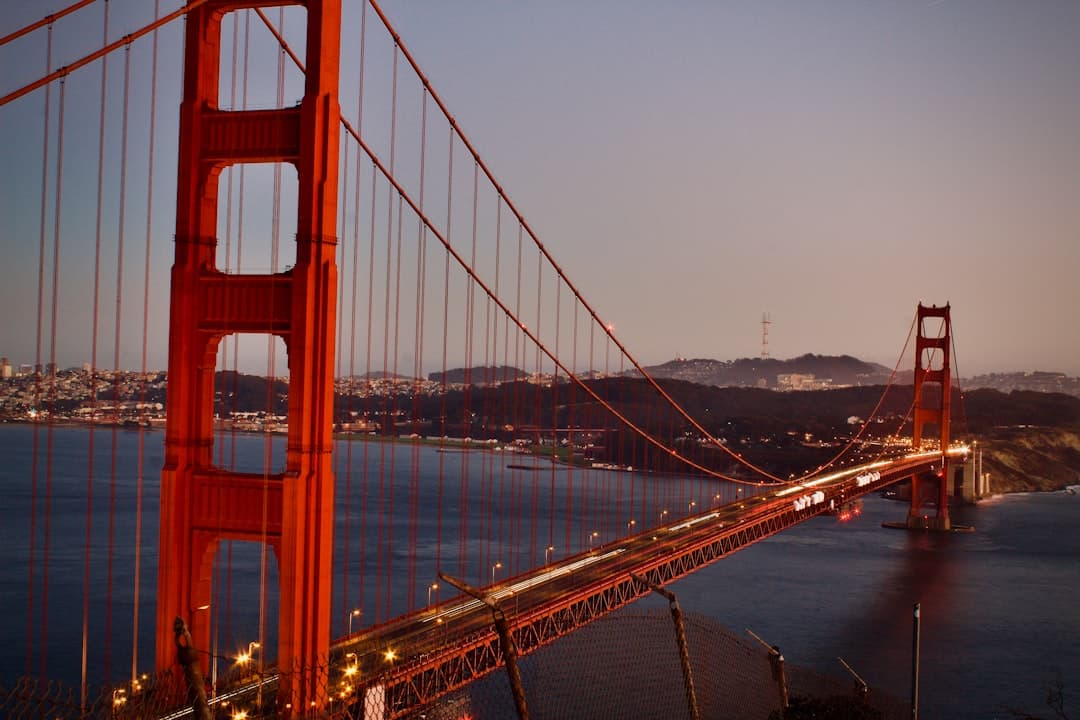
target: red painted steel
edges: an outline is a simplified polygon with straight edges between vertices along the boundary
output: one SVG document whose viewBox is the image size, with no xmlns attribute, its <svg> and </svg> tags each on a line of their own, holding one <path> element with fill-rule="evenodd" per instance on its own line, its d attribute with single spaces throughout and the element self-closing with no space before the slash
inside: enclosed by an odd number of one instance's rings
<svg viewBox="0 0 1080 720">
<path fill-rule="evenodd" d="M 335 343 L 337 267 L 335 262 L 338 149 L 338 70 L 341 0 L 286 2 L 279 0 L 209 0 L 187 14 L 184 91 L 180 119 L 175 259 L 172 271 L 168 387 L 169 409 L 162 476 L 156 660 L 159 669 L 174 665 L 175 648 L 169 630 L 176 615 L 190 620 L 195 647 L 209 648 L 210 626 L 194 612 L 210 604 L 213 561 L 220 540 L 237 538 L 270 544 L 279 564 L 280 593 L 278 666 L 313 668 L 324 662 L 329 646 L 333 508 L 332 439 L 333 348 Z M 284 339 L 289 357 L 288 435 L 284 474 L 246 476 L 213 466 L 213 400 L 217 350 L 222 337 L 235 331 L 274 334 Z M 299 107 L 251 112 L 226 112 L 217 108 L 222 17 L 232 10 L 302 3 L 308 9 L 306 93 Z M 282 274 L 229 276 L 215 269 L 219 174 L 226 165 L 243 162 L 293 162 L 298 173 L 297 246 L 295 267 Z M 325 684 L 314 672 L 303 673 L 285 695 L 295 708 L 322 702 Z"/>
<path fill-rule="evenodd" d="M 951 329 L 950 306 L 925 306 L 920 303 L 917 310 L 916 357 L 914 376 L 914 399 L 912 441 L 914 451 L 920 450 L 925 424 L 937 425 L 942 453 L 941 466 L 935 472 L 937 481 L 936 516 L 935 528 L 949 529 L 948 501 L 948 461 L 945 453 L 950 441 L 951 374 Z M 913 474 L 908 524 L 923 526 L 927 523 L 923 518 L 921 488 L 922 477 Z M 925 336 L 924 320 L 938 318 L 942 321 L 940 334 Z M 936 392 L 928 398 L 924 394 L 926 382 L 936 387 Z M 941 365 L 935 368 L 935 354 L 941 352 Z"/>
</svg>

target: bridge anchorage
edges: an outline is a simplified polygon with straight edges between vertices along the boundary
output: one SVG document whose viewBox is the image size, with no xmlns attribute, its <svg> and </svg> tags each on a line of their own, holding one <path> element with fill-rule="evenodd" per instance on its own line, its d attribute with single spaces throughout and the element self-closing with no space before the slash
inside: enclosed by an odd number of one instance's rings
<svg viewBox="0 0 1080 720">
<path fill-rule="evenodd" d="M 950 447 L 951 367 L 952 334 L 949 304 L 925 306 L 920 302 L 917 308 L 916 323 L 912 451 L 918 454 L 922 449 L 927 427 L 936 428 L 940 437 L 930 443 L 941 450 L 940 460 L 926 470 L 910 475 L 910 502 L 906 521 L 882 523 L 885 528 L 937 531 L 973 531 L 973 527 L 953 524 L 949 515 L 949 498 L 972 498 L 975 478 L 973 459 L 966 456 L 962 459 L 951 457 L 946 451 Z M 935 333 L 927 324 L 934 320 L 941 321 Z"/>
</svg>

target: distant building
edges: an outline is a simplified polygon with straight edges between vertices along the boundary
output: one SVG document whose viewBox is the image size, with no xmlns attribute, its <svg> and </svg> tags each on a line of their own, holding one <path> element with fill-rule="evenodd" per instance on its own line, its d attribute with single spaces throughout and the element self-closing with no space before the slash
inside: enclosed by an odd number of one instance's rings
<svg viewBox="0 0 1080 720">
<path fill-rule="evenodd" d="M 2 357 L 0 360 L 0 378 L 11 378 L 13 375 L 13 368 L 7 357 Z"/>
<path fill-rule="evenodd" d="M 832 382 L 831 378 L 825 378 L 819 379 L 813 374 L 790 373 L 790 374 L 777 374 L 777 388 L 782 391 L 802 391 L 826 389 L 832 387 Z"/>
</svg>

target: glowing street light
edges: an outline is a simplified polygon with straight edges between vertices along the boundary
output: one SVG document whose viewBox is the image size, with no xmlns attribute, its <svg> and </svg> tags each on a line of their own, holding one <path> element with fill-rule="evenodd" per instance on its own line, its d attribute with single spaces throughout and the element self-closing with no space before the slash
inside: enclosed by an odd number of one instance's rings
<svg viewBox="0 0 1080 720">
<path fill-rule="evenodd" d="M 362 615 L 362 609 L 357 608 L 350 611 L 348 618 L 348 635 L 351 636 L 353 631 L 352 632 L 352 627 L 353 619 Z"/>
<path fill-rule="evenodd" d="M 388 648 L 383 654 L 385 660 L 392 663 L 397 657 L 396 653 L 393 649 Z"/>
<path fill-rule="evenodd" d="M 632 519 L 627 522 L 627 533 L 629 534 L 632 530 L 632 529 L 636 524 L 636 519 Z"/>
<path fill-rule="evenodd" d="M 658 525 L 663 525 L 664 519 L 669 513 L 669 511 L 667 510 L 662 510 L 659 516 Z"/>
<path fill-rule="evenodd" d="M 127 698 L 125 689 L 121 687 L 114 690 L 112 694 L 112 703 L 114 707 L 119 707 L 127 702 Z"/>
<path fill-rule="evenodd" d="M 494 584 L 496 571 L 502 568 L 502 564 L 501 561 L 494 564 L 491 569 L 491 584 Z"/>
<path fill-rule="evenodd" d="M 596 531 L 592 531 L 589 536 L 589 550 L 592 551 L 593 547 L 594 540 L 598 537 L 599 533 Z"/>
<path fill-rule="evenodd" d="M 555 549 L 553 545 L 549 545 L 545 550 L 545 564 L 548 565 L 551 563 L 551 554 Z"/>
<path fill-rule="evenodd" d="M 721 496 L 720 494 L 715 494 L 713 498 L 714 504 L 714 506 L 718 506 L 720 504 Z"/>
<path fill-rule="evenodd" d="M 428 586 L 427 591 L 427 605 L 430 606 L 431 604 L 431 595 L 432 591 L 438 591 L 439 587 L 438 583 L 433 583 Z"/>
<path fill-rule="evenodd" d="M 697 505 L 696 501 L 690 500 L 692 501 L 688 501 L 687 512 L 688 516 L 692 511 L 692 509 Z"/>
<path fill-rule="evenodd" d="M 358 672 L 358 660 L 356 652 L 350 652 L 345 655 L 346 661 L 346 666 L 344 670 L 344 674 L 346 677 L 350 677 L 354 675 Z"/>
</svg>

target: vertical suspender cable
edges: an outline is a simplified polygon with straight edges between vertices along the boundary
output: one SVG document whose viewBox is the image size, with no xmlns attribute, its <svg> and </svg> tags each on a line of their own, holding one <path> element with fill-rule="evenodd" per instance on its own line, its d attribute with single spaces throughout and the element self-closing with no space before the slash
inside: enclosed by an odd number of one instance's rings
<svg viewBox="0 0 1080 720">
<path fill-rule="evenodd" d="M 392 615 L 391 611 L 393 514 L 394 495 L 393 458 L 395 453 L 391 452 L 391 463 L 388 474 L 386 462 L 387 442 L 380 442 L 380 512 L 381 529 L 385 524 L 385 536 L 380 541 L 380 553 L 385 559 L 385 616 L 388 620 Z M 391 323 L 391 290 L 393 270 L 394 204 L 394 190 L 388 186 L 387 209 L 385 290 L 384 295 L 383 355 L 382 375 L 384 382 L 389 380 L 390 327 Z M 391 99 L 389 171 L 392 177 L 395 172 L 398 67 L 397 58 L 398 50 L 395 43 L 393 57 Z M 392 433 L 393 421 L 391 414 L 392 391 L 388 391 L 383 399 L 382 434 Z"/>
<path fill-rule="evenodd" d="M 121 357 L 121 327 L 123 300 L 124 264 L 126 196 L 126 169 L 127 163 L 131 52 L 131 45 L 125 47 L 121 139 L 117 249 L 115 320 L 113 354 L 114 358 L 113 391 L 113 406 L 117 413 L 112 426 L 111 439 L 111 465 L 110 470 L 106 586 L 106 638 L 104 668 L 104 676 L 107 683 L 111 680 L 111 648 L 113 604 L 113 579 L 115 555 L 115 531 L 116 489 L 118 470 L 118 454 L 119 410 L 121 399 Z"/>
<path fill-rule="evenodd" d="M 349 611 L 349 566 L 350 532 L 351 528 L 349 506 L 351 479 L 350 471 L 347 465 L 344 470 L 345 490 L 342 506 L 344 510 L 343 527 L 342 560 L 341 607 Z M 341 341 L 344 327 L 344 308 L 345 286 L 342 275 L 347 266 L 346 257 L 347 243 L 339 238 L 339 258 L 338 262 L 339 274 L 337 311 L 337 353 L 335 379 L 342 378 L 344 374 L 343 355 L 344 345 Z M 350 138 L 345 133 L 341 133 L 342 146 L 340 203 L 341 207 L 339 234 L 347 227 L 348 189 L 350 168 L 349 147 Z M 335 473 L 340 472 L 339 442 L 334 441 L 332 447 L 334 460 L 333 464 Z M 336 385 L 333 392 L 334 422 L 338 415 L 336 399 L 338 395 Z M 346 445 L 347 458 L 352 456 Z M 355 181 L 359 185 L 359 175 Z"/>
<path fill-rule="evenodd" d="M 241 164 L 239 168 L 236 229 L 235 272 L 241 274 L 243 266 L 243 243 L 245 231 L 246 164 Z M 222 632 L 228 643 L 232 638 L 232 577 L 234 544 L 232 540 L 228 540 L 225 560 L 224 617 Z M 248 105 L 251 10 L 244 10 L 244 32 L 241 77 L 241 109 L 246 110 Z M 232 366 L 233 398 L 239 398 L 239 373 L 238 356 L 239 338 L 234 336 L 232 346 Z M 236 468 L 237 434 L 234 426 L 230 431 L 230 451 L 229 468 Z"/>
<path fill-rule="evenodd" d="M 348 419 L 354 422 L 353 407 L 356 394 L 355 365 L 359 245 L 360 231 L 360 186 L 362 153 L 358 147 L 355 160 L 354 211 L 349 345 L 349 382 Z M 366 580 L 366 555 L 367 501 L 366 440 L 364 446 L 361 491 L 361 500 L 358 597 L 361 609 L 364 603 Z M 366 0 L 361 5 L 361 22 L 357 111 L 357 123 L 358 133 L 363 131 L 366 39 Z M 350 497 L 351 493 L 353 462 L 353 444 L 351 440 L 347 443 L 346 472 L 346 511 L 351 514 Z M 374 167 L 370 189 L 374 198 Z"/>
<path fill-rule="evenodd" d="M 540 517 L 539 479 L 536 472 L 531 474 L 532 484 L 532 507 L 530 529 L 530 537 L 528 561 L 530 568 L 536 556 Z M 540 338 L 542 329 L 542 317 L 543 259 L 539 253 L 537 259 L 536 288 L 536 325 L 533 332 L 536 338 Z M 538 445 L 542 442 L 541 433 L 543 426 L 543 405 L 542 382 L 536 382 L 534 396 L 534 423 Z M 539 344 L 535 348 L 534 368 L 538 381 L 542 372 L 541 355 Z"/>
<path fill-rule="evenodd" d="M 552 461 L 549 476 L 550 493 L 549 502 L 549 525 L 548 538 L 544 548 L 554 546 L 555 526 L 555 509 L 557 503 L 555 485 L 557 452 L 560 446 L 558 436 L 559 421 L 558 416 L 558 397 L 559 369 L 557 365 L 553 369 L 552 389 L 551 393 L 553 438 Z M 555 333 L 554 352 L 557 358 L 559 353 L 561 322 L 561 289 L 562 281 L 556 274 Z M 568 503 L 571 496 L 567 493 Z"/>
<path fill-rule="evenodd" d="M 569 548 L 571 540 L 572 524 L 570 506 L 573 496 L 573 489 L 574 471 L 577 466 L 572 462 L 568 462 L 567 468 L 568 476 L 566 491 L 568 499 L 568 507 L 564 537 L 564 554 Z M 580 373 L 578 363 L 579 301 L 575 298 L 573 302 L 573 316 L 571 362 L 571 366 L 574 373 Z M 568 412 L 567 424 L 569 428 L 580 427 L 580 418 L 578 418 L 575 400 L 576 391 L 572 381 L 568 386 L 568 396 L 567 400 Z M 577 434 L 570 430 L 568 446 L 568 451 L 572 456 L 575 441 L 583 441 L 586 436 L 582 434 Z M 578 477 L 579 485 L 583 485 L 582 478 Z"/>
<path fill-rule="evenodd" d="M 522 547 L 522 537 L 524 518 L 522 514 L 523 493 L 522 485 L 523 479 L 520 471 L 515 470 L 513 474 L 515 490 L 515 506 L 512 515 L 515 522 L 513 546 L 517 550 L 510 572 L 516 574 L 518 556 Z M 522 300 L 523 242 L 523 226 L 518 222 L 516 265 L 515 298 L 514 318 L 521 324 Z M 514 400 L 515 427 L 520 428 L 523 420 L 524 394 L 526 383 L 522 381 L 514 384 L 517 389 Z M 522 349 L 523 335 L 519 326 L 515 331 L 515 349 L 514 366 L 525 370 L 524 353 Z"/>
<path fill-rule="evenodd" d="M 377 199 L 376 184 L 377 180 L 376 167 L 372 166 L 371 201 L 369 213 L 368 246 L 369 250 L 368 269 L 368 288 L 366 328 L 365 387 L 364 417 L 370 422 L 374 418 L 371 388 L 372 368 L 372 332 L 374 289 L 374 270 L 376 235 L 376 207 Z M 362 511 L 361 574 L 364 575 L 364 563 L 366 559 L 366 524 L 368 515 L 369 483 L 369 451 L 370 443 L 364 441 L 362 457 L 362 478 L 363 492 Z M 381 507 L 376 506 L 377 513 L 380 517 L 376 524 L 379 534 L 377 538 L 375 550 L 376 560 L 376 582 L 375 595 L 376 619 L 380 608 L 382 587 L 381 564 L 379 557 L 381 533 Z"/>
<path fill-rule="evenodd" d="M 496 477 L 500 478 L 498 508 L 491 510 L 498 519 L 498 526 L 494 537 L 498 542 L 498 555 L 503 556 L 505 546 L 503 533 L 504 529 L 505 502 L 505 464 L 500 462 L 498 472 L 493 474 L 492 483 Z M 495 278 L 494 290 L 497 296 L 500 293 L 502 202 L 496 195 L 495 261 Z M 498 391 L 488 390 L 494 396 L 492 402 L 497 411 L 489 413 L 489 417 L 503 419 L 506 415 L 505 390 L 507 379 L 507 370 L 504 356 L 502 375 L 501 381 L 497 382 Z M 492 318 L 491 357 L 491 365 L 494 367 L 498 361 L 498 331 L 499 317 L 496 313 Z M 503 440 L 501 426 L 497 429 L 500 444 Z M 508 573 L 512 574 L 513 563 L 508 568 Z M 489 532 L 489 547 L 491 543 L 491 532 Z M 492 524 L 494 530 L 494 518 Z"/>
<path fill-rule="evenodd" d="M 424 351 L 425 295 L 426 279 L 426 229 L 421 218 L 417 228 L 418 238 L 417 259 L 414 359 L 413 428 L 414 435 L 419 435 L 422 409 L 422 382 Z M 418 542 L 419 517 L 420 443 L 415 437 L 412 446 L 411 489 L 410 548 L 416 549 Z M 427 88 L 422 90 L 421 107 L 419 178 L 419 204 L 420 214 L 424 213 L 425 189 L 427 113 Z M 410 575 L 416 577 L 416 552 L 410 552 Z M 436 544 L 440 543 L 442 539 L 437 537 Z"/>
<path fill-rule="evenodd" d="M 156 100 L 158 57 L 158 32 L 153 32 L 152 55 L 147 184 L 147 203 L 144 260 L 141 364 L 142 378 L 140 386 L 140 400 L 145 403 L 146 397 L 147 354 L 148 343 L 150 270 L 153 204 L 154 143 L 156 139 Z M 138 461 L 136 485 L 136 517 L 134 547 L 133 612 L 131 680 L 137 679 L 139 620 L 143 485 L 145 454 L 145 429 L 140 422 L 138 440 Z M 158 18 L 160 0 L 155 0 L 154 13 Z"/>
<path fill-rule="evenodd" d="M 395 290 L 394 309 L 393 365 L 392 370 L 393 385 L 391 423 L 391 435 L 395 432 L 393 418 L 397 418 L 398 408 L 398 363 L 400 320 L 401 266 L 403 236 L 403 214 L 404 204 L 403 200 L 399 194 L 397 208 L 395 278 L 394 283 Z M 413 597 L 417 589 L 413 581 L 412 572 L 407 572 L 409 580 L 407 598 L 407 609 L 411 611 L 414 607 Z M 390 474 L 391 480 L 395 480 L 396 474 L 397 453 L 395 449 L 391 453 Z M 393 513 L 393 494 L 391 494 L 391 546 L 392 548 Z M 415 554 L 415 544 L 410 544 L 408 554 L 411 559 Z M 395 482 L 391 482 L 392 490 Z M 411 507 L 409 511 L 411 517 Z"/>
<path fill-rule="evenodd" d="M 450 259 L 449 247 L 445 251 L 443 314 L 442 368 L 441 385 L 441 436 L 443 440 L 441 449 L 445 449 L 445 441 L 447 434 L 447 366 L 449 303 Z M 454 133 L 452 127 L 449 132 L 448 151 L 447 212 L 445 236 L 449 242 L 452 232 L 453 163 Z M 467 511 L 464 496 L 459 501 L 459 534 L 457 566 L 458 577 L 465 577 L 464 538 L 461 533 L 461 520 Z M 439 453 L 439 515 L 437 523 L 440 529 L 442 524 L 442 505 L 444 466 L 445 453 Z"/>
<path fill-rule="evenodd" d="M 210 659 L 211 695 L 217 695 L 217 662 L 222 639 L 222 625 L 228 628 L 228 609 L 230 602 L 226 589 L 222 588 L 222 580 L 231 574 L 231 540 L 225 540 L 225 549 L 219 541 L 212 560 L 209 620 L 211 629 L 210 646 Z M 232 419 L 239 408 L 237 368 L 235 362 L 230 366 L 230 345 L 233 349 L 232 358 L 237 354 L 238 336 L 226 332 L 219 345 L 218 352 L 223 373 L 215 373 L 215 389 L 220 376 L 222 384 L 230 384 L 232 390 L 228 407 L 224 408 Z M 233 246 L 235 165 L 228 165 L 227 172 L 225 223 L 225 239 L 223 273 L 228 274 L 233 272 L 232 250 Z M 230 422 L 228 428 L 224 427 L 215 430 L 214 447 L 217 457 L 216 463 L 219 468 L 235 471 L 236 428 L 234 422 Z M 234 11 L 231 15 L 232 24 L 229 95 L 228 108 L 234 112 L 237 108 L 238 56 L 239 38 L 239 13 Z M 219 559 L 223 553 L 226 557 L 226 566 L 223 570 Z M 219 517 L 217 531 L 218 536 L 222 535 L 221 518 Z M 223 399 L 226 395 L 224 386 L 221 390 Z M 226 449 L 231 453 L 226 460 Z"/>
<path fill-rule="evenodd" d="M 99 326 L 100 260 L 101 250 L 106 108 L 107 73 L 108 61 L 107 55 L 101 62 L 96 209 L 94 256 L 94 271 L 92 297 L 90 384 L 89 388 L 91 420 L 88 436 L 85 531 L 80 669 L 80 709 L 86 711 L 89 620 L 91 552 L 94 484 L 94 473 L 97 401 L 97 342 Z M 108 44 L 109 14 L 109 2 L 105 0 L 103 15 L 103 45 Z"/>
<path fill-rule="evenodd" d="M 40 413 L 42 406 L 41 373 L 42 369 L 42 348 L 46 245 L 47 237 L 46 225 L 48 189 L 50 100 L 52 86 L 50 82 L 45 89 L 44 116 L 42 125 L 43 133 L 42 174 L 40 205 L 38 284 L 34 397 L 35 409 Z M 32 675 L 34 623 L 35 555 L 38 479 L 39 435 L 39 423 L 35 417 L 32 446 L 31 475 L 31 494 L 28 561 L 28 591 L 25 672 L 28 677 Z M 52 23 L 47 28 L 47 45 L 46 72 L 51 74 L 52 46 Z"/>
<path fill-rule="evenodd" d="M 262 647 L 266 648 L 266 627 L 269 597 L 268 589 L 269 553 L 267 534 L 269 510 L 269 489 L 270 477 L 273 471 L 272 460 L 273 436 L 267 431 L 264 441 L 262 511 L 260 554 L 259 607 L 259 622 L 258 641 Z M 280 235 L 281 185 L 281 163 L 276 163 L 274 167 L 270 260 L 270 276 L 277 274 Z M 276 349 L 274 335 L 269 335 L 267 339 L 267 415 L 276 415 Z M 285 64 L 285 51 L 279 48 L 277 67 L 276 106 L 281 107 L 284 102 Z M 279 9 L 278 31 L 285 35 L 285 20 L 284 7 Z M 259 653 L 258 672 L 262 672 L 265 664 L 266 652 Z"/>
<path fill-rule="evenodd" d="M 56 366 L 57 362 L 56 347 L 58 309 L 59 268 L 61 223 L 65 90 L 66 82 L 62 78 L 59 90 L 57 130 L 56 192 L 54 206 L 54 238 L 52 280 L 51 336 L 49 358 L 49 418 L 47 426 L 44 529 L 42 581 L 41 644 L 41 676 L 46 677 L 48 609 L 48 566 L 49 562 L 52 489 L 52 472 L 54 429 L 53 419 L 56 409 Z"/>
<path fill-rule="evenodd" d="M 474 385 L 472 352 L 474 331 L 474 318 L 473 309 L 475 286 L 471 279 L 465 278 L 466 292 L 464 352 L 465 362 L 463 415 L 461 419 L 464 436 L 471 437 L 472 417 L 471 399 Z M 469 544 L 469 518 L 467 514 L 465 500 L 470 495 L 471 471 L 470 443 L 464 443 L 462 447 L 461 460 L 461 488 L 463 507 L 461 521 L 464 554 Z M 476 262 L 477 202 L 477 167 L 474 160 L 471 226 L 471 249 L 470 266 L 475 268 Z M 481 553 L 477 552 L 478 584 L 484 585 L 484 567 Z M 480 508 L 482 535 L 482 518 L 483 506 L 481 501 Z"/>
</svg>

